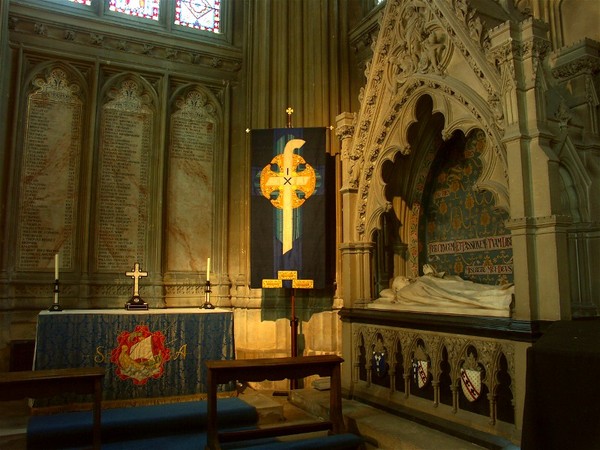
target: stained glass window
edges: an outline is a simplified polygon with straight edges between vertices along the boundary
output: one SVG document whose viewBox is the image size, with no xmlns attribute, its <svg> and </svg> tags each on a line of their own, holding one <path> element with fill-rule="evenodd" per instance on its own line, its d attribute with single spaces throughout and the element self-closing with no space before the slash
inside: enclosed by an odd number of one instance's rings
<svg viewBox="0 0 600 450">
<path fill-rule="evenodd" d="M 220 31 L 220 10 L 221 0 L 176 0 L 175 19 L 174 24 L 193 28 L 211 31 L 217 33 Z"/>
<path fill-rule="evenodd" d="M 109 10 L 148 19 L 157 20 L 159 19 L 159 6 L 160 0 L 109 0 Z"/>
<path fill-rule="evenodd" d="M 97 0 L 105 9 L 108 4 L 108 10 L 129 16 L 152 20 L 158 22 L 161 16 L 167 15 L 175 18 L 172 23 L 183 27 L 219 33 L 221 32 L 221 9 L 226 0 Z M 88 6 L 93 4 L 95 0 L 47 0 L 55 2 L 59 1 Z M 369 0 L 373 1 L 385 1 L 383 0 Z M 169 27 L 163 23 L 164 26 Z"/>
</svg>

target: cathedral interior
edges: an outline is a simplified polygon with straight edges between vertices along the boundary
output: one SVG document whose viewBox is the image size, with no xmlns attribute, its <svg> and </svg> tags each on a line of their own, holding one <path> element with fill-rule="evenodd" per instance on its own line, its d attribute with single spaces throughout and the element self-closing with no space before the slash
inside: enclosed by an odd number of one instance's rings
<svg viewBox="0 0 600 450">
<path fill-rule="evenodd" d="M 68 310 L 77 312 L 68 345 L 82 345 L 100 331 L 85 312 L 121 310 L 141 300 L 150 310 L 178 312 L 210 305 L 231 315 L 231 323 L 214 325 L 213 333 L 232 333 L 224 347 L 236 359 L 326 355 L 342 356 L 341 390 L 344 397 L 406 415 L 425 416 L 519 444 L 542 427 L 536 415 L 558 416 L 553 424 L 568 424 L 581 410 L 592 431 L 598 424 L 597 387 L 576 388 L 599 357 L 600 276 L 600 147 L 600 4 L 593 0 L 225 0 L 206 1 L 0 0 L 0 190 L 2 251 L 0 257 L 0 372 L 30 370 L 59 357 L 51 352 L 42 359 L 40 334 L 46 325 L 55 353 L 66 352 L 51 321 Z M 321 251 L 302 258 L 311 282 L 264 281 L 259 250 L 271 228 L 285 236 L 277 245 L 299 246 L 318 234 Z M 324 162 L 294 184 L 297 204 L 289 204 L 284 191 L 256 196 L 256 191 L 290 179 L 273 172 L 278 164 L 306 174 L 312 129 Z M 299 163 L 292 167 L 292 149 L 278 160 L 255 160 L 260 136 L 293 135 L 307 140 Z M 131 334 L 118 336 L 122 350 L 135 333 L 150 336 L 156 357 L 183 361 L 190 347 L 162 343 L 148 326 L 131 323 Z M 117 376 L 133 378 L 133 353 L 97 347 L 87 362 L 118 365 Z M 549 341 L 562 348 L 549 365 L 539 361 Z M 527 402 L 534 393 L 554 400 L 535 412 Z M 276 222 L 255 208 L 259 203 L 280 208 Z M 264 381 L 257 388 L 288 389 L 287 381 Z M 323 218 L 309 209 L 323 197 Z M 541 381 L 535 385 L 532 372 L 535 361 Z M 260 179 L 263 167 L 271 167 L 270 178 Z M 575 396 L 580 407 L 565 406 Z"/>
</svg>

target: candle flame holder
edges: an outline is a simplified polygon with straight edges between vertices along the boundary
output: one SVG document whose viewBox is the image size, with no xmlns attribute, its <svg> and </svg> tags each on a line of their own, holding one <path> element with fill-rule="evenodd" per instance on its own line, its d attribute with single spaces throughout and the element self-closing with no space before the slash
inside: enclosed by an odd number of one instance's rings
<svg viewBox="0 0 600 450">
<path fill-rule="evenodd" d="M 48 311 L 62 311 L 62 309 L 59 303 L 58 297 L 59 291 L 59 281 L 57 278 L 54 282 L 54 286 L 53 290 L 54 294 L 54 299 L 53 304 L 49 307 Z"/>
<path fill-rule="evenodd" d="M 204 286 L 205 297 L 205 301 L 202 307 L 202 309 L 215 309 L 215 306 L 211 303 L 210 299 L 210 295 L 212 291 L 211 288 L 211 282 L 208 280 L 206 280 L 205 287 Z"/>
</svg>

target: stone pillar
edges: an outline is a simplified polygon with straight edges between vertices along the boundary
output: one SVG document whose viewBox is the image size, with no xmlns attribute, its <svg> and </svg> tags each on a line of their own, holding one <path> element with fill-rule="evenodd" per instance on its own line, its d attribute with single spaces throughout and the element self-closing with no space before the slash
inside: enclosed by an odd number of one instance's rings
<svg viewBox="0 0 600 450">
<path fill-rule="evenodd" d="M 507 224 L 512 233 L 516 306 L 515 319 L 554 320 L 570 318 L 569 280 L 567 250 L 566 218 L 560 215 L 560 180 L 558 170 L 558 158 L 551 148 L 552 133 L 549 129 L 546 118 L 545 87 L 542 70 L 542 63 L 550 44 L 545 38 L 545 24 L 530 18 L 517 25 L 508 23 L 495 29 L 492 35 L 492 52 L 500 69 L 503 82 L 503 104 L 506 127 L 503 142 L 506 147 L 510 196 L 510 219 Z"/>
<path fill-rule="evenodd" d="M 373 243 L 356 242 L 356 226 L 355 217 L 358 187 L 351 177 L 352 166 L 356 161 L 351 157 L 350 152 L 354 130 L 354 115 L 350 113 L 342 113 L 336 117 L 336 134 L 341 142 L 341 189 L 342 209 L 341 222 L 342 222 L 340 251 L 342 264 L 338 292 L 342 299 L 345 308 L 351 308 L 365 304 L 370 299 L 370 257 L 373 247 Z M 355 364 L 353 344 L 354 340 L 352 323 L 343 321 L 342 326 L 342 355 L 346 362 L 342 367 L 342 382 L 343 388 L 349 390 L 348 394 L 352 395 L 352 370 Z"/>
<path fill-rule="evenodd" d="M 9 90 L 9 80 L 11 73 L 10 54 L 10 50 L 8 42 L 8 34 L 9 30 L 8 21 L 8 14 L 9 0 L 0 0 L 0 66 L 2 69 L 0 72 L 0 117 L 5 118 L 9 117 L 7 113 L 8 109 L 10 93 Z M 7 120 L 4 119 L 0 121 L 0 148 L 5 149 L 3 153 L 7 154 L 7 144 L 8 140 L 7 133 Z M 0 162 L 0 173 L 5 173 L 4 166 L 5 157 Z M 6 204 L 2 202 L 1 207 L 2 217 L 5 217 L 5 212 Z M 0 231 L 4 236 L 3 230 L 4 224 L 2 224 Z M 4 191 L 0 198 L 5 199 Z M 2 183 L 3 187 L 7 183 Z"/>
<path fill-rule="evenodd" d="M 337 118 L 337 134 L 341 141 L 342 183 L 341 191 L 342 201 L 342 241 L 340 247 L 342 262 L 342 284 L 341 294 L 344 300 L 344 306 L 348 308 L 365 304 L 371 299 L 371 255 L 374 244 L 370 242 L 357 241 L 356 236 L 356 204 L 358 193 L 358 188 L 350 175 L 351 167 L 354 161 L 349 152 L 354 131 L 354 116 L 349 113 L 342 113 Z"/>
<path fill-rule="evenodd" d="M 555 143 L 556 151 L 566 162 L 563 166 L 569 165 L 569 178 L 564 182 L 566 191 L 563 206 L 573 217 L 573 224 L 569 230 L 569 258 L 571 269 L 571 312 L 580 316 L 598 315 L 600 311 L 600 280 L 596 275 L 598 262 L 594 255 L 600 255 L 600 204 L 597 200 L 600 196 L 600 182 L 592 175 L 598 172 L 599 162 L 596 156 L 600 150 L 600 113 L 599 106 L 600 56 L 600 42 L 586 39 L 554 52 L 551 64 L 552 74 L 563 92 L 573 92 L 577 94 L 570 97 L 560 97 L 549 112 L 557 120 L 561 135 L 557 143 Z"/>
</svg>

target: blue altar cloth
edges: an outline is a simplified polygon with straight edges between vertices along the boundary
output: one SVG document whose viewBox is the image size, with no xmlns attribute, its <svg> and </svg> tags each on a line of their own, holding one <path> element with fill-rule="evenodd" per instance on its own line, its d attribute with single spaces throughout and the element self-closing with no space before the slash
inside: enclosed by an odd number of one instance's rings
<svg viewBox="0 0 600 450">
<path fill-rule="evenodd" d="M 66 368 L 91 367 L 96 366 L 105 368 L 106 372 L 103 387 L 103 401 L 112 401 L 189 396 L 207 393 L 205 360 L 234 359 L 233 316 L 231 311 L 219 309 L 209 310 L 190 308 L 173 308 L 141 311 L 107 310 L 73 310 L 56 312 L 42 311 L 38 317 L 34 366 L 35 370 Z M 37 399 L 34 407 L 49 406 L 65 403 L 65 399 Z M 76 403 L 92 397 L 71 395 L 69 400 Z M 223 390 L 233 390 L 233 386 L 222 386 Z"/>
</svg>

